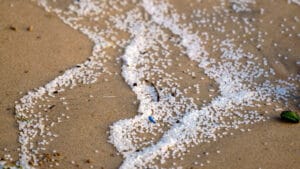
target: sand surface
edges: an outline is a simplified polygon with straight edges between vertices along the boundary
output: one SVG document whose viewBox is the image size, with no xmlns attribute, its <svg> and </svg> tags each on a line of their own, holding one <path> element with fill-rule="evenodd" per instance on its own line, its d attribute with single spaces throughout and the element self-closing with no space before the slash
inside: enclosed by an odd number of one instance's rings
<svg viewBox="0 0 300 169">
<path fill-rule="evenodd" d="M 93 45 L 87 37 L 63 23 L 55 14 L 48 13 L 34 2 L 15 0 L 0 0 L 0 118 L 0 158 L 4 158 L 5 154 L 11 154 L 14 161 L 18 160 L 18 131 L 14 111 L 15 102 L 28 91 L 45 84 L 71 67 L 82 62 L 91 55 Z M 54 150 L 60 155 L 53 157 L 59 163 L 59 167 L 55 162 L 43 162 L 39 168 L 47 168 L 51 167 L 64 169 L 81 168 L 116 168 L 121 165 L 123 159 L 111 144 L 107 142 L 109 126 L 113 123 L 121 119 L 132 117 L 136 114 L 137 108 L 136 97 L 120 75 L 121 69 L 120 63 L 112 63 L 109 70 L 117 73 L 112 76 L 102 75 L 96 83 L 89 85 L 79 85 L 72 90 L 68 90 L 63 94 L 68 102 L 68 112 L 64 106 L 54 100 L 49 102 L 55 106 L 52 111 L 65 113 L 68 118 L 64 118 L 63 122 L 54 127 L 53 131 L 59 135 L 47 148 L 44 154 L 52 154 Z M 236 168 L 243 169 L 281 169 L 285 168 L 296 169 L 300 167 L 300 133 L 300 125 L 283 123 L 278 118 L 279 112 L 273 111 L 270 107 L 269 120 L 245 127 L 251 132 L 232 131 L 234 135 L 225 137 L 209 144 L 200 145 L 193 147 L 183 160 L 177 159 L 169 161 L 167 165 L 171 166 L 173 162 L 185 168 L 222 169 L 232 169 Z M 279 77 L 285 77 L 289 73 L 299 73 L 299 65 L 288 68 L 289 63 L 295 63 L 300 54 L 300 48 L 293 50 L 294 54 L 289 61 L 282 62 L 276 71 Z M 286 46 L 300 46 L 299 38 L 295 37 L 294 41 L 282 39 Z M 300 18 L 299 7 L 291 7 L 289 11 L 280 11 L 282 15 L 296 12 Z M 182 2 L 176 2 L 179 10 L 186 11 Z M 261 24 L 272 32 L 272 26 Z M 270 37 L 265 39 L 271 42 L 277 37 Z M 268 56 L 272 55 L 272 51 L 263 51 Z M 33 27 L 32 31 L 26 30 L 29 26 Z M 276 9 L 276 3 L 269 9 Z M 268 17 L 276 15 L 273 11 Z M 294 105 L 290 105 L 295 109 L 300 110 Z M 204 163 L 201 168 L 197 163 Z M 58 118 L 54 113 L 52 119 Z M 299 22 L 296 31 L 300 30 Z M 17 30 L 11 30 L 11 25 Z M 206 156 L 205 152 L 210 152 Z"/>
</svg>

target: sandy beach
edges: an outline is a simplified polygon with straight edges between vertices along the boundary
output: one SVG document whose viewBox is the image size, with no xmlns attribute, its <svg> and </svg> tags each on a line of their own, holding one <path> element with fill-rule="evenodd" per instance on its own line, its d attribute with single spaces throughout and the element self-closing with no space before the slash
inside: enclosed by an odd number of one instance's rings
<svg viewBox="0 0 300 169">
<path fill-rule="evenodd" d="M 18 119 L 16 115 L 15 105 L 20 103 L 20 99 L 28 92 L 43 86 L 60 75 L 86 61 L 93 53 L 94 42 L 81 31 L 73 29 L 52 11 L 48 12 L 35 1 L 0 0 L 0 118 L 0 161 L 5 161 L 13 166 L 19 159 L 20 149 Z M 92 83 L 77 83 L 75 87 L 58 93 L 54 91 L 55 97 L 46 96 L 44 100 L 39 100 L 36 107 L 32 108 L 36 113 L 41 112 L 41 117 L 45 118 L 45 126 L 52 126 L 44 132 L 51 131 L 51 137 L 39 152 L 37 156 L 37 164 L 29 159 L 29 164 L 42 169 L 51 168 L 64 169 L 81 168 L 110 169 L 119 168 L 124 161 L 123 156 L 109 140 L 112 124 L 122 119 L 134 118 L 138 113 L 140 101 L 126 79 L 122 75 L 122 61 L 116 57 L 122 56 L 127 49 L 119 47 L 105 49 L 105 54 L 111 56 L 101 63 L 107 68 L 99 69 L 100 75 L 96 73 L 97 81 Z M 299 89 L 298 87 L 286 106 L 284 100 L 267 105 L 263 102 L 258 106 L 254 108 L 265 119 L 252 124 L 241 124 L 239 129 L 230 129 L 226 130 L 229 134 L 210 142 L 191 146 L 182 158 L 170 158 L 162 165 L 157 158 L 154 164 L 161 168 L 173 168 L 180 167 L 187 169 L 286 169 L 299 169 L 300 145 L 300 125 L 282 122 L 279 118 L 280 112 L 289 108 L 299 112 Z M 253 12 L 238 14 L 245 17 L 252 16 L 257 20 L 253 25 L 258 30 L 266 30 L 270 36 L 265 36 L 262 47 L 257 47 L 257 39 L 246 44 L 243 49 L 257 56 L 265 56 L 269 63 L 264 69 L 271 68 L 277 73 L 269 79 L 287 79 L 292 75 L 299 76 L 300 40 L 300 21 L 294 21 L 295 16 L 300 18 L 300 5 L 290 4 L 285 0 L 272 3 L 267 0 L 256 2 Z M 183 90 L 199 82 L 201 95 L 195 92 L 182 94 L 195 99 L 197 105 L 207 104 L 220 94 L 217 84 L 205 75 L 204 71 L 198 71 L 197 62 L 189 60 L 188 57 L 179 57 L 178 61 L 174 59 L 173 65 L 182 64 L 182 67 L 173 66 L 164 71 L 183 77 L 178 88 Z M 189 5 L 196 2 L 171 0 L 170 3 L 174 5 L 178 13 L 185 13 L 188 17 L 193 12 L 189 9 L 205 8 L 212 11 L 217 2 L 201 2 L 193 7 Z M 283 34 L 277 33 L 283 23 L 296 28 Z M 221 39 L 226 35 L 216 33 L 208 27 L 200 29 Z M 117 39 L 132 37 L 128 32 L 120 30 L 118 35 L 112 34 Z M 70 2 L 66 0 L 50 6 L 65 9 Z M 42 146 L 44 137 L 38 135 L 30 141 Z M 171 45 L 171 56 L 175 56 L 181 48 Z M 153 137 L 154 143 L 145 144 L 145 147 L 157 143 L 163 132 Z M 208 40 L 206 45 L 207 51 L 212 52 L 213 41 Z M 263 17 L 258 15 L 260 7 L 265 9 Z M 165 133 L 173 125 L 162 127 Z M 299 87 L 299 77 L 292 83 Z M 193 19 L 189 18 L 182 22 L 193 23 Z M 92 20 L 82 20 L 80 24 L 88 23 Z M 258 20 L 273 21 L 273 25 Z M 255 83 L 264 80 L 264 78 L 256 78 Z M 99 22 L 100 29 L 104 29 L 103 23 Z M 234 24 L 225 28 L 236 28 Z M 274 58 L 280 53 L 284 56 Z M 109 12 L 101 16 L 106 18 Z M 166 30 L 168 36 L 172 31 Z M 135 152 L 143 151 L 143 147 Z M 129 5 L 123 8 L 133 8 Z M 275 42 L 281 47 L 274 46 Z M 196 72 L 196 76 L 189 72 Z M 283 58 L 288 55 L 288 59 Z M 292 37 L 288 38 L 290 33 Z"/>
</svg>

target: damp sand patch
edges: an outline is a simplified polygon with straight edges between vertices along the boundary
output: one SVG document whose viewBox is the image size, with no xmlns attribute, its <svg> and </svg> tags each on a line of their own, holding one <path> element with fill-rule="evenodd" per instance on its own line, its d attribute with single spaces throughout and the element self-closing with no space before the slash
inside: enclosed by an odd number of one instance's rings
<svg viewBox="0 0 300 169">
<path fill-rule="evenodd" d="M 209 145 L 210 142 L 220 140 L 234 129 L 238 129 L 242 132 L 249 131 L 246 126 L 268 120 L 265 105 L 276 105 L 274 111 L 296 105 L 295 95 L 300 77 L 293 71 L 286 75 L 268 63 L 273 60 L 280 62 L 279 58 L 274 58 L 269 51 L 270 45 L 267 40 L 272 32 L 253 23 L 271 22 L 262 19 L 269 6 L 251 1 L 230 1 L 208 4 L 214 8 L 209 10 L 197 3 L 201 7 L 185 13 L 183 9 L 176 11 L 176 2 L 136 1 L 109 2 L 109 3 L 91 0 L 75 1 L 61 5 L 53 1 L 44 1 L 37 1 L 48 11 L 56 14 L 65 23 L 89 37 L 94 44 L 92 55 L 84 63 L 80 63 L 66 71 L 46 85 L 30 92 L 21 99 L 21 103 L 16 106 L 16 114 L 19 119 L 33 119 L 31 120 L 19 120 L 21 149 L 19 164 L 27 169 L 37 167 L 40 160 L 39 155 L 43 150 L 49 150 L 42 145 L 49 142 L 45 138 L 40 145 L 33 145 L 33 140 L 45 137 L 44 129 L 47 125 L 43 120 L 50 122 L 54 120 L 46 117 L 36 111 L 35 107 L 43 106 L 41 102 L 66 98 L 66 101 L 61 101 L 69 112 L 71 120 L 71 110 L 75 110 L 78 117 L 83 108 L 76 109 L 76 101 L 63 96 L 77 91 L 83 94 L 82 98 L 102 98 L 100 93 L 84 94 L 89 89 L 79 87 L 97 85 L 99 81 L 106 82 L 113 80 L 124 80 L 137 98 L 131 111 L 138 114 L 130 118 L 125 117 L 109 126 L 107 137 L 101 136 L 101 140 L 107 139 L 117 150 L 119 155 L 124 158 L 120 168 L 165 168 L 177 167 L 179 162 L 170 163 L 171 159 L 183 160 L 193 147 L 200 145 Z M 82 143 L 86 143 L 85 139 L 95 136 L 97 119 L 93 117 L 94 122 L 90 125 L 83 125 L 80 133 L 84 132 Z M 292 28 L 297 29 L 297 19 L 289 13 L 282 13 L 283 19 L 275 21 Z M 292 62 L 299 51 L 294 46 L 288 46 L 284 59 L 295 66 Z M 298 34 L 285 28 L 282 37 L 286 33 L 294 42 L 299 43 L 295 38 Z M 86 157 L 84 166 L 99 167 L 90 157 Z M 86 117 L 79 120 L 88 122 L 89 116 L 96 116 L 102 113 L 95 110 L 88 113 Z M 293 10 L 299 7 L 286 2 L 279 5 L 286 9 Z M 195 160 L 188 165 L 204 166 L 204 162 Z M 287 48 L 277 42 L 272 42 L 271 47 Z M 89 146 L 84 145 L 86 151 L 96 151 Z M 80 160 L 76 161 L 71 160 L 71 164 L 80 165 Z M 213 162 L 207 159 L 205 165 L 209 166 Z M 119 95 L 115 94 L 103 96 L 118 96 L 113 100 L 117 101 Z M 100 100 L 103 104 L 110 105 L 109 101 Z M 120 74 L 123 78 L 112 78 Z M 108 153 L 102 157 L 109 159 Z M 57 142 L 64 142 L 60 139 L 58 135 Z M 49 166 L 60 165 L 58 162 Z M 108 86 L 103 93 L 110 90 Z M 48 108 L 55 109 L 51 104 Z M 119 69 L 112 69 L 119 65 Z M 49 131 L 56 130 L 49 127 Z M 281 76 L 276 75 L 281 72 Z"/>
</svg>

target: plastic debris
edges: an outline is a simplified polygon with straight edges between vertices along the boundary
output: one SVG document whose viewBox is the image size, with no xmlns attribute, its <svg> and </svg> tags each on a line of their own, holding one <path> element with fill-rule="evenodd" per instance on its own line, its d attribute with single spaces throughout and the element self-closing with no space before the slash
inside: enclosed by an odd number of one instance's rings
<svg viewBox="0 0 300 169">
<path fill-rule="evenodd" d="M 149 116 L 148 119 L 150 122 L 155 124 L 156 123 L 155 119 L 151 116 Z"/>
</svg>

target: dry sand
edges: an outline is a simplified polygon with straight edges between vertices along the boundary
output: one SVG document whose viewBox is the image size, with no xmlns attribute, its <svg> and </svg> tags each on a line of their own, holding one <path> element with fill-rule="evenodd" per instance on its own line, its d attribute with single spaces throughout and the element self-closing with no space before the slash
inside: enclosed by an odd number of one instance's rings
<svg viewBox="0 0 300 169">
<path fill-rule="evenodd" d="M 92 44 L 86 37 L 66 25 L 54 15 L 47 13 L 33 2 L 14 0 L 0 0 L 0 118 L 0 158 L 9 153 L 17 161 L 18 135 L 17 125 L 14 116 L 14 102 L 24 94 L 20 93 L 40 86 L 51 80 L 63 71 L 84 60 L 90 55 Z M 98 82 L 94 84 L 77 87 L 71 91 L 67 91 L 64 95 L 70 102 L 70 111 L 67 115 L 71 117 L 53 129 L 60 136 L 51 143 L 47 150 L 50 155 L 55 150 L 61 154 L 56 159 L 60 162 L 60 166 L 55 166 L 55 162 L 44 163 L 40 168 L 48 168 L 52 164 L 56 168 L 88 168 L 92 165 L 96 168 L 116 168 L 121 164 L 122 159 L 111 144 L 107 143 L 107 132 L 109 125 L 118 120 L 134 116 L 138 106 L 133 103 L 136 99 L 134 94 L 123 80 L 119 74 L 115 76 L 101 76 Z M 251 132 L 245 132 L 233 131 L 235 134 L 212 143 L 194 147 L 183 161 L 177 159 L 173 161 L 186 168 L 200 168 L 199 165 L 194 165 L 194 161 L 202 161 L 205 169 L 282 169 L 286 168 L 297 169 L 300 165 L 300 136 L 299 131 L 300 125 L 282 123 L 277 119 L 279 112 L 272 112 L 269 121 L 250 126 Z M 111 68 L 116 72 L 120 72 L 120 65 L 116 64 Z M 53 108 L 57 111 L 64 111 L 63 107 L 59 105 Z M 26 30 L 29 25 L 33 26 L 32 32 Z M 16 31 L 10 29 L 10 26 L 16 27 Z M 203 154 L 209 151 L 209 155 Z M 196 156 L 200 154 L 200 159 Z M 70 162 L 75 161 L 75 165 Z M 210 163 L 206 164 L 208 159 Z"/>
</svg>

